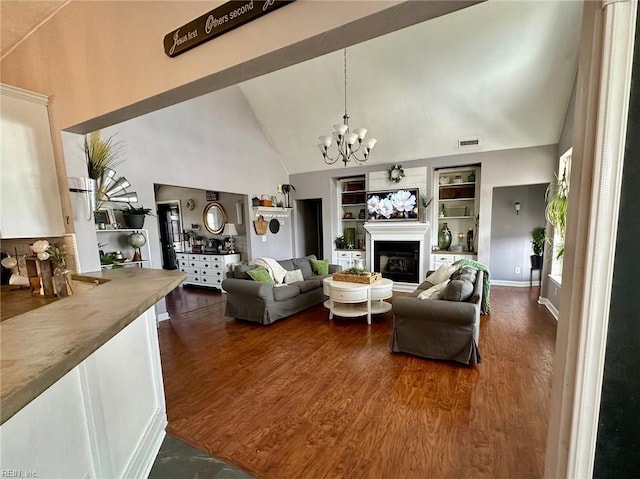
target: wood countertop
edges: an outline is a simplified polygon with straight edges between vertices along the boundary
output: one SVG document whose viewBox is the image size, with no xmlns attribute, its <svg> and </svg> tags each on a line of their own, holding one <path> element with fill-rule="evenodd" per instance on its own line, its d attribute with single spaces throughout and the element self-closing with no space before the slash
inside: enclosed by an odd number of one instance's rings
<svg viewBox="0 0 640 479">
<path fill-rule="evenodd" d="M 187 278 L 183 272 L 141 268 L 125 268 L 81 274 L 83 278 L 102 282 L 97 286 L 9 319 L 0 323 L 0 425 L 5 422 L 40 394 L 74 368 Z"/>
</svg>

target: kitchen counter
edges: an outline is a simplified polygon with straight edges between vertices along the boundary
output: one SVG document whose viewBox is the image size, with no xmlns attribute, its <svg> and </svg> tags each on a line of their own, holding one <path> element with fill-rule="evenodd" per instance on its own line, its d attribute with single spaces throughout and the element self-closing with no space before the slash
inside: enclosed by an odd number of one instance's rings
<svg viewBox="0 0 640 479">
<path fill-rule="evenodd" d="M 138 268 L 126 268 L 83 274 L 83 279 L 96 280 L 102 284 L 3 321 L 0 325 L 0 375 L 2 379 L 0 386 L 0 425 L 5 422 L 88 357 L 182 282 L 187 277 L 183 272 Z"/>
</svg>

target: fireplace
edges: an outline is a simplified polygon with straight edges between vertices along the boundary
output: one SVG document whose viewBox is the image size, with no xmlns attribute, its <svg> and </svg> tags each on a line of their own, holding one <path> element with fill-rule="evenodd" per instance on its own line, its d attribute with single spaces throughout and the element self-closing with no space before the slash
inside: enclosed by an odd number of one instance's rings
<svg viewBox="0 0 640 479">
<path fill-rule="evenodd" d="M 383 276 L 394 281 L 394 291 L 413 291 L 424 275 L 427 270 L 429 257 L 425 252 L 429 246 L 425 247 L 427 231 L 429 227 L 429 223 L 414 221 L 367 221 L 364 226 L 368 233 L 367 242 L 367 266 L 373 271 L 381 271 L 381 266 L 387 269 Z M 380 245 L 386 252 L 381 256 L 386 256 L 381 264 Z"/>
<path fill-rule="evenodd" d="M 374 244 L 374 271 L 380 272 L 384 278 L 392 279 L 394 282 L 415 283 L 419 283 L 420 241 L 376 241 Z"/>
</svg>

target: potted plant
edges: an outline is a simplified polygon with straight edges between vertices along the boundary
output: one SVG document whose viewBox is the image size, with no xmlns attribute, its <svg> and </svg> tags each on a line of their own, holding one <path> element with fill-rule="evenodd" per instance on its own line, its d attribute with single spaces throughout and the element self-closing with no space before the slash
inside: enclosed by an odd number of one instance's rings
<svg viewBox="0 0 640 479">
<path fill-rule="evenodd" d="M 532 239 L 533 255 L 531 255 L 531 269 L 541 269 L 543 262 L 543 257 L 545 238 L 545 227 L 535 227 L 532 232 Z"/>
<path fill-rule="evenodd" d="M 153 216 L 152 210 L 148 208 L 144 208 L 143 206 L 135 207 L 130 204 L 125 208 L 121 210 L 123 217 L 124 222 L 127 227 L 133 229 L 141 229 L 144 225 L 144 221 L 146 216 Z"/>
<path fill-rule="evenodd" d="M 292 190 L 295 191 L 295 187 L 291 184 L 283 184 L 282 187 L 282 192 L 284 193 L 285 197 L 285 202 L 284 206 L 287 208 L 291 208 L 290 194 Z"/>
<path fill-rule="evenodd" d="M 547 203 L 545 211 L 546 218 L 556 231 L 563 242 L 565 236 L 567 216 L 568 206 L 568 193 L 569 189 L 568 182 L 566 178 L 566 167 L 562 177 L 556 182 L 549 185 L 546 192 L 546 197 Z M 564 251 L 564 245 L 561 244 L 558 251 L 557 258 L 562 258 Z"/>
<path fill-rule="evenodd" d="M 335 246 L 336 244 L 336 249 L 345 249 L 347 246 L 344 236 L 339 236 L 334 240 Z"/>
</svg>

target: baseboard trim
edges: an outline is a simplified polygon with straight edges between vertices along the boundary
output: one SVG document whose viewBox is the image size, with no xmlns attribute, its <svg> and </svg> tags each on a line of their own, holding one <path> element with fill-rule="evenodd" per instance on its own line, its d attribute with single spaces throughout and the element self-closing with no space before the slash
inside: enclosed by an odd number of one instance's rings
<svg viewBox="0 0 640 479">
<path fill-rule="evenodd" d="M 170 319 L 170 316 L 168 312 L 164 312 L 162 313 L 156 314 L 156 321 L 158 322 L 168 320 Z"/>
<path fill-rule="evenodd" d="M 166 434 L 165 429 L 168 423 L 164 409 L 158 408 L 153 415 L 143 435 L 133 453 L 131 459 L 127 465 L 122 476 L 124 478 L 133 478 L 148 477 Z"/>
<path fill-rule="evenodd" d="M 491 285 L 499 286 L 503 286 L 527 288 L 533 286 L 537 286 L 541 285 L 539 281 L 533 281 L 530 285 L 530 281 L 517 281 L 497 280 L 491 279 Z"/>
<path fill-rule="evenodd" d="M 557 322 L 559 317 L 559 312 L 557 309 L 550 300 L 546 298 L 541 297 L 538 299 L 538 303 L 546 307 L 550 313 L 555 317 L 553 318 L 555 318 Z"/>
</svg>

